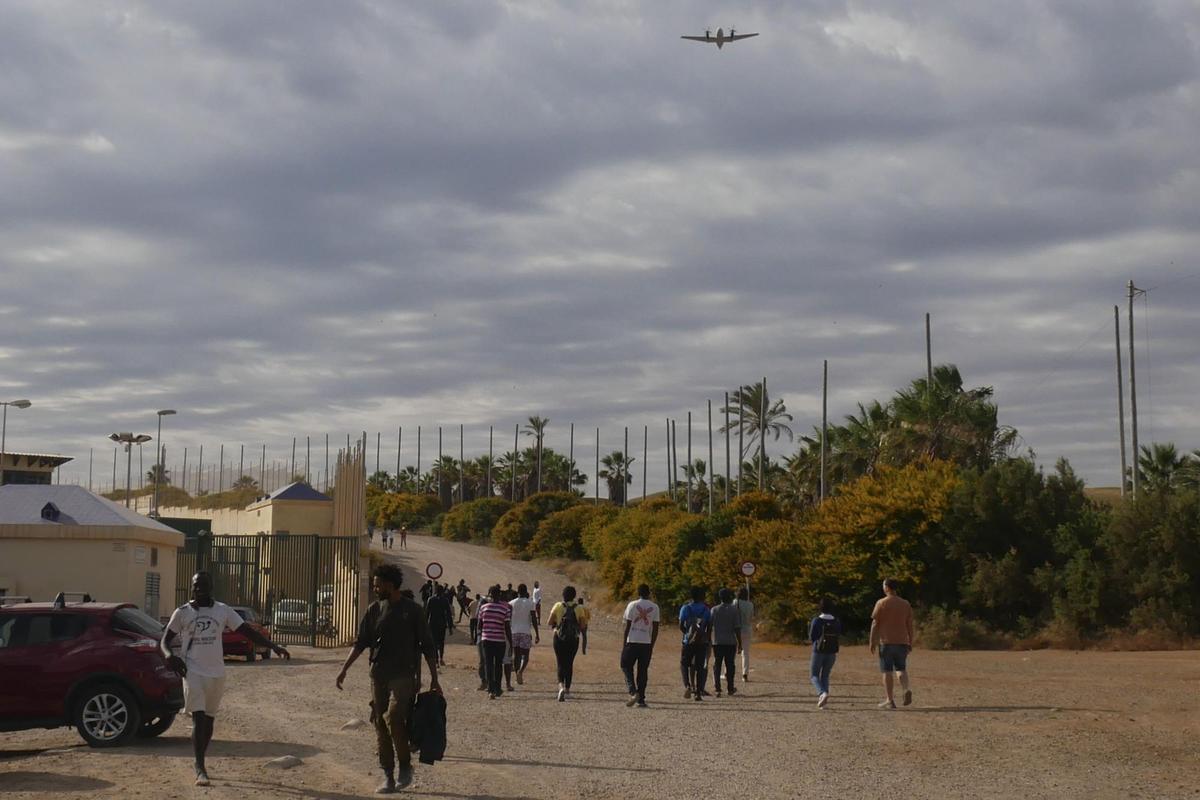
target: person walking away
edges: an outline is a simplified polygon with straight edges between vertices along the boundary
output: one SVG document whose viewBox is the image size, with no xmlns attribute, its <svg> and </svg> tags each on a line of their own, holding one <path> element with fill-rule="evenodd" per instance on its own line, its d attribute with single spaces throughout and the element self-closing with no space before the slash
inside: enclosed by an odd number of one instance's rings
<svg viewBox="0 0 1200 800">
<path fill-rule="evenodd" d="M 871 654 L 878 649 L 880 670 L 882 674 L 886 697 L 878 704 L 880 708 L 895 709 L 894 676 L 898 676 L 903 693 L 902 705 L 909 706 L 913 700 L 907 669 L 907 656 L 911 653 L 914 636 L 913 614 L 911 605 L 898 595 L 899 582 L 891 577 L 883 582 L 884 597 L 877 602 L 873 610 L 869 641 Z"/>
<path fill-rule="evenodd" d="M 453 615 L 449 597 L 441 585 L 438 585 L 425 608 L 426 617 L 436 648 L 439 666 L 446 666 L 444 655 L 447 631 L 453 632 L 454 628 Z"/>
<path fill-rule="evenodd" d="M 464 616 L 469 616 L 468 612 L 469 598 L 469 587 L 466 586 L 465 579 L 461 579 L 455 589 L 455 595 L 459 608 L 457 622 L 461 622 Z"/>
<path fill-rule="evenodd" d="M 522 583 L 517 586 L 517 597 L 508 603 L 512 609 L 513 668 L 518 686 L 523 684 L 523 674 L 529 662 L 530 654 L 533 644 L 541 641 L 533 601 L 529 596 L 527 585 Z"/>
<path fill-rule="evenodd" d="M 818 615 L 813 618 L 810 625 L 809 637 L 812 644 L 811 669 L 811 682 L 818 694 L 817 706 L 822 709 L 826 707 L 830 691 L 830 675 L 839 651 L 839 639 L 842 632 L 842 625 L 834 613 L 835 606 L 831 598 L 825 597 L 820 602 Z"/>
<path fill-rule="evenodd" d="M 159 648 L 169 667 L 184 679 L 184 710 L 193 720 L 192 742 L 196 786 L 210 786 L 206 768 L 206 752 L 213 736 L 215 717 L 220 707 L 225 685 L 225 671 L 222 639 L 224 630 L 236 631 L 260 647 L 264 647 L 285 658 L 291 658 L 286 648 L 272 643 L 247 624 L 232 608 L 213 599 L 211 575 L 201 570 L 192 577 L 191 600 L 174 611 L 159 642 Z M 172 652 L 172 641 L 180 639 L 180 656 Z"/>
<path fill-rule="evenodd" d="M 685 690 L 684 699 L 693 698 L 696 702 L 701 700 L 707 674 L 707 652 L 709 644 L 709 631 L 711 623 L 711 613 L 704 601 L 705 591 L 699 587 L 692 587 L 691 592 L 692 601 L 681 607 L 679 614 L 679 627 L 683 634 L 680 666 Z"/>
<path fill-rule="evenodd" d="M 535 580 L 533 585 L 532 598 L 534 602 L 536 617 L 539 627 L 542 623 L 542 590 L 538 581 Z"/>
<path fill-rule="evenodd" d="M 553 645 L 557 663 L 558 689 L 557 700 L 562 703 L 569 697 L 573 676 L 573 665 L 581 643 L 584 655 L 587 647 L 587 629 L 590 619 L 589 611 L 576 602 L 577 593 L 574 586 L 568 586 L 563 589 L 561 602 L 556 603 L 552 609 L 549 618 L 549 625 L 554 632 Z"/>
<path fill-rule="evenodd" d="M 469 628 L 471 644 L 473 645 L 478 642 L 478 613 L 482 605 L 482 595 L 476 594 L 474 600 L 471 601 L 468 608 Z"/>
<path fill-rule="evenodd" d="M 421 597 L 421 601 L 423 606 L 427 605 L 433 594 L 433 583 L 431 580 L 427 580 L 423 585 L 420 591 Z"/>
<path fill-rule="evenodd" d="M 484 660 L 484 674 L 488 689 L 490 699 L 495 699 L 503 694 L 501 679 L 505 654 L 512 642 L 511 620 L 512 616 L 512 608 L 502 600 L 502 591 L 498 584 L 491 587 L 488 601 L 483 604 L 479 613 L 479 624 Z"/>
<path fill-rule="evenodd" d="M 754 604 L 749 598 L 749 591 L 745 586 L 738 590 L 737 605 L 741 621 L 741 667 L 743 683 L 748 682 L 748 675 L 750 667 L 750 648 L 754 615 Z"/>
<path fill-rule="evenodd" d="M 342 691 L 347 672 L 363 652 L 369 649 L 372 721 L 376 731 L 378 757 L 383 779 L 375 793 L 390 794 L 409 785 L 413 778 L 410 748 L 409 724 L 412 706 L 420 690 L 420 660 L 423 655 L 430 672 L 430 691 L 441 693 L 437 669 L 437 654 L 423 609 L 401 589 L 404 574 L 396 564 L 381 564 L 374 569 L 372 583 L 376 599 L 367 609 L 360 622 L 356 640 L 335 681 L 337 689 Z"/>
<path fill-rule="evenodd" d="M 718 594 L 720 603 L 711 610 L 711 637 L 713 653 L 713 671 L 715 695 L 721 697 L 721 679 L 723 667 L 726 677 L 728 693 L 732 697 L 737 691 L 735 685 L 735 656 L 742 649 L 741 630 L 741 622 L 733 591 L 727 588 L 721 588 Z"/>
<path fill-rule="evenodd" d="M 637 706 L 643 708 L 647 707 L 645 698 L 648 681 L 648 669 L 660 627 L 660 610 L 657 604 L 650 600 L 650 590 L 648 584 L 642 584 L 638 586 L 638 598 L 627 605 L 623 617 L 625 623 L 620 666 L 624 675 L 629 696 L 627 707 Z"/>
<path fill-rule="evenodd" d="M 407 548 L 407 542 L 408 530 L 406 525 L 401 525 L 400 530 L 400 541 L 402 550 Z"/>
</svg>

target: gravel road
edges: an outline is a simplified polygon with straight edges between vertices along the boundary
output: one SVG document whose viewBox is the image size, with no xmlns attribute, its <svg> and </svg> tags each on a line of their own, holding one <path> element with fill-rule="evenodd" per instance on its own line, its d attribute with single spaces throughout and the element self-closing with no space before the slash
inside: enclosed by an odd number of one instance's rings
<svg viewBox="0 0 1200 800">
<path fill-rule="evenodd" d="M 807 649 L 755 644 L 752 680 L 737 696 L 694 703 L 681 697 L 676 632 L 666 629 L 651 665 L 650 709 L 625 708 L 624 685 L 617 667 L 619 628 L 614 614 L 599 613 L 588 654 L 577 659 L 575 699 L 561 704 L 554 700 L 554 658 L 547 641 L 535 648 L 527 684 L 493 702 L 476 690 L 475 655 L 462 630 L 451 638 L 444 675 L 451 739 L 445 762 L 418 770 L 410 795 L 438 798 L 843 798 L 1129 798 L 1200 797 L 1200 655 L 1183 653 L 915 652 L 911 661 L 915 703 L 894 713 L 874 708 L 881 691 L 871 657 L 864 648 L 844 648 L 834 672 L 830 708 L 818 712 L 807 678 Z M 296 647 L 292 662 L 230 663 L 228 688 L 210 757 L 211 789 L 191 787 L 189 725 L 182 719 L 160 739 L 114 750 L 90 750 L 68 729 L 0 734 L 0 798 L 353 798 L 369 796 L 376 782 L 371 729 L 339 730 L 351 718 L 368 716 L 366 663 L 356 665 L 342 693 L 332 685 L 344 653 Z M 430 560 L 443 563 L 450 583 L 462 576 L 476 591 L 493 582 L 543 582 L 547 600 L 557 597 L 567 578 L 541 564 L 507 561 L 490 549 L 410 535 L 409 549 L 388 552 L 405 567 L 409 586 Z M 305 763 L 284 773 L 263 767 L 269 759 L 297 755 Z"/>
</svg>

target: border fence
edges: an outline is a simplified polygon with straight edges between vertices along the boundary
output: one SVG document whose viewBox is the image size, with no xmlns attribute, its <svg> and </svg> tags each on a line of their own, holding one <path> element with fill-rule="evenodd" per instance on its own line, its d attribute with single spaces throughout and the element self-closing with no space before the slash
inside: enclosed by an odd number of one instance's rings
<svg viewBox="0 0 1200 800">
<path fill-rule="evenodd" d="M 212 575 L 214 597 L 231 606 L 243 606 L 253 609 L 261 624 L 269 628 L 273 642 L 326 647 L 345 646 L 353 641 L 360 612 L 359 577 L 359 538 L 310 535 L 222 535 L 202 534 L 188 537 L 177 556 L 176 605 L 182 605 L 190 599 L 191 575 L 204 569 Z"/>
</svg>

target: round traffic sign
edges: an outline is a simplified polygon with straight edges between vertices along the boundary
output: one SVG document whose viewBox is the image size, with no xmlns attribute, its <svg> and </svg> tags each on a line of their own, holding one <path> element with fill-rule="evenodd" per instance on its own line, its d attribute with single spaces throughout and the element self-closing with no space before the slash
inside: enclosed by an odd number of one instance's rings
<svg viewBox="0 0 1200 800">
<path fill-rule="evenodd" d="M 744 576 L 748 578 L 754 575 L 756 571 L 756 566 L 753 562 L 745 561 L 740 566 L 740 573 Z"/>
<path fill-rule="evenodd" d="M 443 575 L 443 568 L 441 564 L 435 561 L 428 564 L 425 571 L 427 577 L 432 580 L 437 580 Z"/>
</svg>

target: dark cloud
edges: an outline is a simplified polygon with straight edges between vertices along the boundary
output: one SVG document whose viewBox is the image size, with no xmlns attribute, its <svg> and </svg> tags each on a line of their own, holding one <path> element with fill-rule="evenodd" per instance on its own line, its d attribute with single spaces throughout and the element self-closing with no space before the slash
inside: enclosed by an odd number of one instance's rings
<svg viewBox="0 0 1200 800">
<path fill-rule="evenodd" d="M 1194 361 L 1197 228 L 1197 11 L 1191 4 L 1102 2 L 981 4 L 842 2 L 749 4 L 732 20 L 721 4 L 666 4 L 294 3 L 129 4 L 110 8 L 4 3 L 0 53 L 0 394 L 33 398 L 34 408 L 9 415 L 12 446 L 75 454 L 77 471 L 112 428 L 151 427 L 155 407 L 179 408 L 169 423 L 170 447 L 264 442 L 281 455 L 293 438 L 363 431 L 416 430 L 467 424 L 468 448 L 486 449 L 486 432 L 536 413 L 552 418 L 552 444 L 565 450 L 569 422 L 577 421 L 581 449 L 601 426 L 606 449 L 618 446 L 622 427 L 649 425 L 654 448 L 665 416 L 704 415 L 706 400 L 765 374 L 796 414 L 797 433 L 818 425 L 820 361 L 831 360 L 831 413 L 836 419 L 924 372 L 923 313 L 933 313 L 935 360 L 958 363 L 970 384 L 994 386 L 1003 417 L 1046 464 L 1067 455 L 1090 481 L 1111 485 L 1117 456 L 1111 314 L 1131 276 L 1151 292 L 1137 301 L 1142 437 L 1200 447 L 1200 427 L 1187 412 L 1200 380 Z M 734 25 L 764 35 L 719 51 L 677 39 L 688 31 Z M 651 456 L 651 484 L 664 467 Z"/>
</svg>

